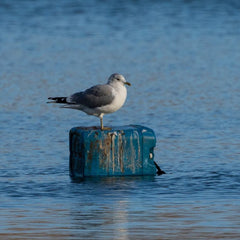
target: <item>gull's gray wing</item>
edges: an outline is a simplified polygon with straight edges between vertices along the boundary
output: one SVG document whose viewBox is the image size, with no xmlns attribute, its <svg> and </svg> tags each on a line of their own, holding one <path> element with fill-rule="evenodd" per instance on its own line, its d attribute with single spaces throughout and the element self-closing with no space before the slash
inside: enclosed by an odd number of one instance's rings
<svg viewBox="0 0 240 240">
<path fill-rule="evenodd" d="M 97 85 L 90 88 L 83 92 L 79 92 L 72 95 L 67 99 L 68 104 L 84 105 L 85 106 L 91 108 L 101 107 L 101 106 L 110 104 L 113 100 L 114 99 L 113 90 L 111 86 L 109 85 Z"/>
</svg>

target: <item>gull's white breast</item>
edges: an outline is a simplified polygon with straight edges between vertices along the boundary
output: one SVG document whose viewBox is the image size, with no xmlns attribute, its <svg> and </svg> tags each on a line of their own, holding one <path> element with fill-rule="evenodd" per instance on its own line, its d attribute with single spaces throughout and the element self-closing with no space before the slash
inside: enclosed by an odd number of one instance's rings
<svg viewBox="0 0 240 240">
<path fill-rule="evenodd" d="M 112 87 L 112 92 L 114 96 L 113 102 L 107 105 L 103 106 L 102 106 L 98 108 L 99 110 L 100 111 L 105 114 L 112 113 L 116 111 L 122 107 L 126 99 L 127 95 L 127 90 L 125 86 L 121 84 L 114 84 Z"/>
</svg>

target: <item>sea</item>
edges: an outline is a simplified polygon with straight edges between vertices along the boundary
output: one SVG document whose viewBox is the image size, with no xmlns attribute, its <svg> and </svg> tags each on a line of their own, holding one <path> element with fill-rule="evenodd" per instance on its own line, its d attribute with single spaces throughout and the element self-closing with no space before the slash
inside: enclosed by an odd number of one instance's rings
<svg viewBox="0 0 240 240">
<path fill-rule="evenodd" d="M 240 239 L 240 2 L 236 0 L 227 1 L 223 0 L 94 0 L 89 1 L 77 0 L 0 0 L 0 240 L 49 239 L 67 240 L 80 239 L 126 240 L 207 239 Z M 76 182 L 69 177 L 69 132 L 72 127 L 83 126 L 99 126 L 99 119 L 76 110 L 62 109 L 46 103 L 49 96 L 67 96 L 97 84 L 104 84 L 112 73 L 121 73 L 132 85 L 128 90 L 128 96 L 124 106 L 117 112 L 104 116 L 104 125 L 109 126 L 120 126 L 134 124 L 145 126 L 154 130 L 157 140 L 153 158 L 166 174 L 158 176 L 95 177 Z"/>
</svg>

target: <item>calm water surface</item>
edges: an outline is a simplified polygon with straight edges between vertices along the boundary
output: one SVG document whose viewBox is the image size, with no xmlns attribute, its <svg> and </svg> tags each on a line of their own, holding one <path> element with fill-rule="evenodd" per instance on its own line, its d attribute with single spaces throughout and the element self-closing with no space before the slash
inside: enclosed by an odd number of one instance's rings
<svg viewBox="0 0 240 240">
<path fill-rule="evenodd" d="M 0 8 L 0 174 L 0 239 L 240 239 L 240 42 L 240 1 L 179 1 L 90 1 L 61 1 L 1 0 Z M 45 104 L 48 96 L 67 95 L 98 83 L 104 83 L 112 72 L 121 72 L 133 86 L 128 89 L 128 98 L 124 108 L 104 118 L 105 125 L 142 124 L 154 129 L 157 137 L 157 146 L 155 150 L 155 159 L 167 174 L 153 177 L 111 178 L 89 179 L 79 183 L 72 182 L 68 175 L 68 133 L 71 127 L 98 125 L 99 119 L 80 112 L 60 109 Z"/>
</svg>

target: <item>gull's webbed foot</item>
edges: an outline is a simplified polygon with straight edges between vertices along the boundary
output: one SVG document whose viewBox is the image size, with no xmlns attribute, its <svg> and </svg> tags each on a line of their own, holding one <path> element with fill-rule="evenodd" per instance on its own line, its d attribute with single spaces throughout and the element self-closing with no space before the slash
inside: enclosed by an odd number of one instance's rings
<svg viewBox="0 0 240 240">
<path fill-rule="evenodd" d="M 111 130 L 113 129 L 109 127 L 105 127 L 101 126 L 101 131 L 107 130 Z"/>
</svg>

